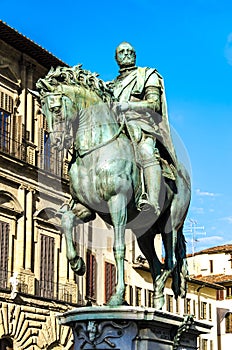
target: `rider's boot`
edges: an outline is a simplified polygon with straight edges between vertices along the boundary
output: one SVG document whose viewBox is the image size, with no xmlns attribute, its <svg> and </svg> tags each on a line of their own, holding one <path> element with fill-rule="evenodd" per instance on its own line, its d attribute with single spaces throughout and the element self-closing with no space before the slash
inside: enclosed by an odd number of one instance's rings
<svg viewBox="0 0 232 350">
<path fill-rule="evenodd" d="M 153 162 L 150 162 L 144 166 L 143 171 L 144 175 L 144 179 L 146 187 L 146 192 L 148 193 L 142 193 L 142 194 L 138 202 L 138 209 L 142 211 L 153 210 L 157 218 L 160 214 L 160 210 L 159 201 L 161 185 L 161 168 L 159 163 L 157 160 L 153 160 Z"/>
</svg>

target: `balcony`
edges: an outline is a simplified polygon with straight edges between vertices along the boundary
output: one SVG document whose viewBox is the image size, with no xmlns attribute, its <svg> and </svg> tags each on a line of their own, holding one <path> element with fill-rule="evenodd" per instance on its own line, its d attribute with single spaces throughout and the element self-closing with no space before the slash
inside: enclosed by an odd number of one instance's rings
<svg viewBox="0 0 232 350">
<path fill-rule="evenodd" d="M 76 284 L 68 282 L 66 284 L 56 283 L 50 281 L 36 280 L 35 287 L 35 295 L 39 296 L 40 297 L 52 300 L 63 301 L 69 303 L 78 303 L 77 296 L 78 289 Z"/>
<path fill-rule="evenodd" d="M 0 137 L 0 151 L 7 154 L 11 156 L 19 159 L 23 161 L 27 162 L 27 147 L 26 143 L 20 143 L 17 141 L 9 137 L 10 136 L 6 133 L 2 134 L 1 132 Z"/>
<path fill-rule="evenodd" d="M 65 178 L 63 179 L 68 179 L 68 160 L 63 158 L 58 154 L 54 153 L 51 152 L 48 156 L 48 154 L 41 153 L 39 154 L 37 163 L 39 168 L 45 171 L 53 174 L 60 177 Z"/>
<path fill-rule="evenodd" d="M 9 137 L 8 133 L 0 134 L 0 152 L 1 152 L 15 158 L 34 166 L 38 167 L 43 170 L 50 173 L 68 180 L 68 160 L 63 157 L 63 154 L 59 154 L 58 152 L 52 152 L 45 154 L 41 152 L 36 151 L 37 146 L 31 142 L 27 141 L 21 143 Z"/>
<path fill-rule="evenodd" d="M 56 283 L 51 281 L 43 280 L 39 280 L 35 278 L 33 273 L 29 272 L 23 272 L 17 273 L 13 275 L 10 271 L 0 270 L 0 290 L 5 291 L 14 291 L 14 293 L 33 295 L 39 297 L 51 300 L 57 301 L 61 301 L 69 303 L 74 303 L 83 304 L 78 297 L 78 288 L 77 284 L 73 281 L 67 281 L 67 283 Z"/>
</svg>

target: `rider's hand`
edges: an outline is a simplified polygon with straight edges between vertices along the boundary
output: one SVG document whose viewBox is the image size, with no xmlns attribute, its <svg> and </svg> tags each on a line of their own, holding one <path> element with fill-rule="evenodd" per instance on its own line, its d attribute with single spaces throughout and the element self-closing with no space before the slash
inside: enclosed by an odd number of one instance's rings
<svg viewBox="0 0 232 350">
<path fill-rule="evenodd" d="M 120 102 L 122 103 L 118 103 L 116 107 L 116 110 L 118 114 L 125 112 L 129 109 L 129 103 L 127 102 Z"/>
</svg>

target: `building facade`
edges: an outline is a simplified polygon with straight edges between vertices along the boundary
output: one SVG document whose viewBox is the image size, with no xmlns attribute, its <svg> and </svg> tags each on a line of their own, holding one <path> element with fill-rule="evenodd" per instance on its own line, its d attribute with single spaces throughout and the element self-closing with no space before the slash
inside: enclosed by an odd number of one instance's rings
<svg viewBox="0 0 232 350">
<path fill-rule="evenodd" d="M 216 313 L 216 327 L 215 331 L 217 334 L 217 338 L 218 350 L 223 350 L 228 348 L 228 346 L 232 341 L 232 244 L 226 244 L 228 245 L 217 246 L 203 250 L 194 254 L 188 258 L 190 274 L 194 275 L 197 279 L 203 283 L 213 283 L 221 286 L 224 289 L 217 292 Z"/>
<path fill-rule="evenodd" d="M 45 118 L 41 113 L 39 106 L 27 89 L 35 89 L 35 84 L 39 77 L 44 76 L 51 66 L 64 65 L 61 61 L 4 23 L 0 21 L 0 243 L 0 303 L 1 307 L 0 318 L 0 345 L 5 348 L 23 349 L 70 349 L 72 345 L 72 336 L 69 329 L 58 325 L 55 316 L 56 312 L 61 312 L 76 304 L 78 292 L 77 284 L 68 266 L 65 251 L 65 243 L 60 231 L 60 221 L 55 212 L 68 197 L 67 162 L 64 154 L 57 154 L 50 148 Z"/>
<path fill-rule="evenodd" d="M 78 225 L 74 230 L 73 235 L 77 251 L 85 259 L 87 271 L 84 277 L 76 277 L 67 262 L 64 236 L 61 232 L 60 218 L 57 213 L 62 204 L 70 199 L 67 171 L 68 165 L 68 153 L 58 153 L 51 148 L 45 118 L 42 114 L 38 102 L 33 98 L 28 89 L 34 90 L 37 80 L 46 75 L 51 66 L 66 66 L 66 64 L 0 20 L 0 211 L 0 347 L 12 349 L 73 349 L 73 340 L 70 328 L 58 325 L 55 314 L 88 304 L 97 305 L 105 305 L 114 291 L 116 280 L 116 272 L 113 251 L 113 230 L 97 217 L 93 222 Z M 231 274 L 226 255 L 223 259 L 224 271 L 218 270 L 223 260 L 212 259 L 206 254 L 202 260 L 197 255 L 189 259 L 189 266 L 192 274 L 188 282 L 188 291 L 186 299 L 175 299 L 171 290 L 171 281 L 168 280 L 165 290 L 165 301 L 164 310 L 182 315 L 191 313 L 198 319 L 213 325 L 211 333 L 201 337 L 199 344 L 201 350 L 225 350 L 221 334 L 228 335 L 232 325 L 231 313 L 227 301 L 231 297 L 232 285 L 228 279 L 222 283 L 206 276 L 216 274 Z M 152 307 L 153 287 L 148 264 L 138 248 L 133 232 L 126 231 L 125 279 L 126 287 L 125 299 L 130 306 Z M 161 260 L 161 238 L 156 236 L 156 245 L 160 250 Z M 205 281 L 202 276 L 204 271 Z"/>
</svg>

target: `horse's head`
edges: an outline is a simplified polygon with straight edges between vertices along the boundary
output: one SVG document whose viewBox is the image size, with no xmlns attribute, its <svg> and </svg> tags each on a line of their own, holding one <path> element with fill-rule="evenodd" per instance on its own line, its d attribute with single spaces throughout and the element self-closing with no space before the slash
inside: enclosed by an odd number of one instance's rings
<svg viewBox="0 0 232 350">
<path fill-rule="evenodd" d="M 71 124 L 77 113 L 76 109 L 75 98 L 75 94 L 71 87 L 61 84 L 52 85 L 46 78 L 45 79 L 41 79 L 37 82 L 37 86 L 40 96 L 42 111 L 46 118 L 48 124 L 48 128 L 50 135 L 51 144 L 59 151 L 60 151 L 71 146 L 72 139 L 71 130 Z"/>
<path fill-rule="evenodd" d="M 77 116 L 84 115 L 89 107 L 111 101 L 111 92 L 105 83 L 101 80 L 97 78 L 97 74 L 82 69 L 80 64 L 72 68 L 64 67 L 57 67 L 54 71 L 53 67 L 44 79 L 39 79 L 36 85 L 39 94 L 42 107 L 42 111 L 46 118 L 48 123 L 48 127 L 50 134 L 51 143 L 59 150 L 70 147 L 71 139 L 72 141 L 71 133 L 72 129 L 76 130 L 78 123 L 74 126 L 73 121 L 76 120 Z M 84 113 L 79 112 L 84 111 Z"/>
</svg>

